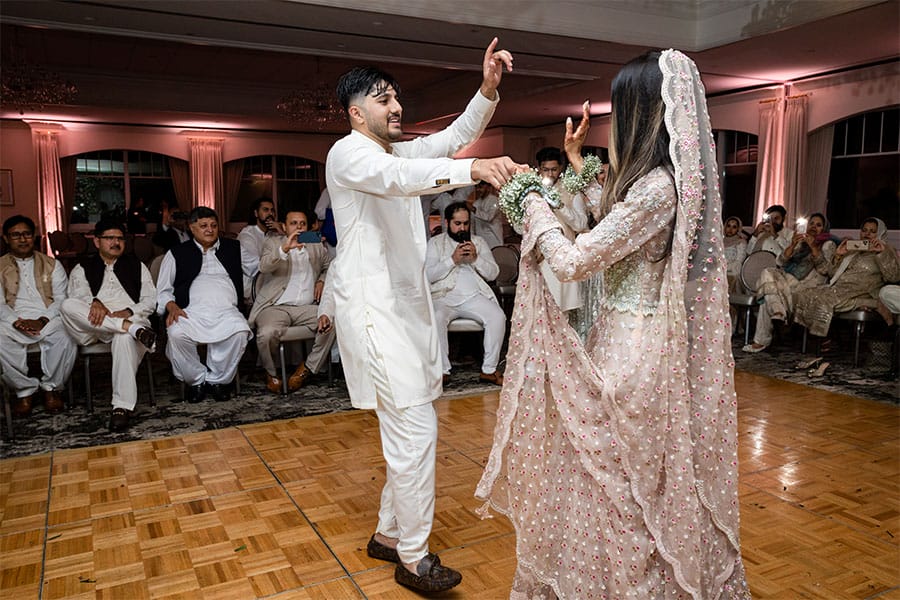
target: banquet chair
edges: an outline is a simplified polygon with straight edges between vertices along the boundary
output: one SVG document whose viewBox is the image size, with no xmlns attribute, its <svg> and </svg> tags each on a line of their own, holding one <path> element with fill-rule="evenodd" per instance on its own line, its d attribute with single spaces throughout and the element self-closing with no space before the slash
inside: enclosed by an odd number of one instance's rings
<svg viewBox="0 0 900 600">
<path fill-rule="evenodd" d="M 85 403 L 88 413 L 93 413 L 91 374 L 91 358 L 100 355 L 111 355 L 111 344 L 107 342 L 102 342 L 98 341 L 94 343 L 86 345 L 78 345 L 78 355 L 84 360 L 84 377 L 86 397 Z M 152 406 L 156 407 L 155 388 L 150 353 L 146 353 L 143 358 L 143 361 L 146 366 L 149 386 L 149 395 Z M 72 385 L 68 386 L 70 405 L 74 404 Z"/>
<path fill-rule="evenodd" d="M 519 255 L 517 250 L 513 247 L 508 245 L 492 247 L 492 253 L 494 258 L 500 269 L 499 273 L 494 282 L 494 286 L 496 290 L 501 306 L 506 314 L 509 315 L 511 310 L 510 303 L 514 300 L 518 269 Z"/>
<path fill-rule="evenodd" d="M 882 317 L 875 310 L 858 309 L 844 312 L 835 313 L 834 318 L 840 320 L 849 322 L 853 324 L 854 334 L 854 343 L 853 364 L 855 368 L 859 366 L 859 360 L 860 338 L 865 328 L 865 324 L 871 322 L 879 322 L 883 325 L 884 323 Z M 803 326 L 803 335 L 801 349 L 802 353 L 806 354 L 807 345 L 808 329 Z"/>
<path fill-rule="evenodd" d="M 763 302 L 764 296 L 758 293 L 757 285 L 759 277 L 764 269 L 775 266 L 776 262 L 776 254 L 766 251 L 760 251 L 752 253 L 746 257 L 741 266 L 740 275 L 745 293 L 729 293 L 729 304 L 745 311 L 744 320 L 745 336 L 744 345 L 750 344 L 750 320 L 753 309 Z"/>
<path fill-rule="evenodd" d="M 10 395 L 14 392 L 3 382 L 2 375 L 2 364 L 0 364 L 0 387 L 2 387 L 2 392 L 3 411 L 7 432 L 7 436 L 10 441 L 14 439 L 14 433 L 12 421 L 12 417 L 10 399 Z M 34 343 L 27 346 L 26 351 L 29 354 L 35 354 L 40 352 L 40 348 L 38 343 Z"/>
</svg>

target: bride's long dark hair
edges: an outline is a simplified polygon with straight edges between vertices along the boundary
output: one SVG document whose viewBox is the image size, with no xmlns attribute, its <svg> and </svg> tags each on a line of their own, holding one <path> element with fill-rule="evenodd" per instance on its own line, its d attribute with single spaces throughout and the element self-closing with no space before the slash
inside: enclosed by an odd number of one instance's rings
<svg viewBox="0 0 900 600">
<path fill-rule="evenodd" d="M 659 65 L 660 51 L 651 51 L 627 63 L 613 79 L 611 93 L 612 111 L 609 155 L 610 159 L 609 170 L 601 199 L 601 215 L 607 214 L 614 203 L 624 200 L 626 193 L 637 180 L 658 166 L 666 166 L 671 172 L 672 166 L 669 150 L 670 137 L 664 121 L 665 108 L 661 93 L 663 78 Z"/>
</svg>

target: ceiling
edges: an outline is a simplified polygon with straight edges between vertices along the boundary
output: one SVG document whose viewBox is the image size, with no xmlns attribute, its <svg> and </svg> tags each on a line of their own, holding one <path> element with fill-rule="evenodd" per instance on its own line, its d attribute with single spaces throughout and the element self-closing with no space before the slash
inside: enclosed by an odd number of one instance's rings
<svg viewBox="0 0 900 600">
<path fill-rule="evenodd" d="M 79 92 L 73 103 L 23 115 L 0 99 L 0 117 L 260 131 L 318 131 L 308 124 L 290 124 L 274 108 L 286 93 L 323 82 L 332 88 L 339 75 L 356 64 L 373 63 L 391 72 L 403 87 L 404 130 L 419 133 L 440 129 L 461 109 L 479 85 L 482 53 L 494 34 L 515 55 L 514 72 L 505 76 L 500 90 L 503 100 L 490 126 L 531 128 L 561 123 L 566 116 L 578 114 L 584 99 L 591 98 L 593 115 L 609 112 L 609 83 L 622 64 L 646 50 L 665 46 L 682 48 L 697 62 L 710 95 L 765 87 L 837 71 L 896 60 L 900 54 L 900 1 L 860 0 L 503 0 L 497 3 L 480 0 L 400 0 L 108 1 L 4 0 L 0 5 L 0 68 L 5 69 L 14 55 L 54 72 L 77 85 Z M 326 127 L 323 132 L 342 133 L 347 127 L 341 122 Z"/>
</svg>

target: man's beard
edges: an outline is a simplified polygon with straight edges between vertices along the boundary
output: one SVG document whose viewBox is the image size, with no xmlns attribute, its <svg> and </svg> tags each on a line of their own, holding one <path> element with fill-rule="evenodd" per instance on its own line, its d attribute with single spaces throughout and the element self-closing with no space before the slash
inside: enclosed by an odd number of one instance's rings
<svg viewBox="0 0 900 600">
<path fill-rule="evenodd" d="M 471 237 L 469 231 L 461 230 L 454 232 L 448 229 L 447 234 L 450 238 L 460 243 L 470 241 Z"/>
</svg>

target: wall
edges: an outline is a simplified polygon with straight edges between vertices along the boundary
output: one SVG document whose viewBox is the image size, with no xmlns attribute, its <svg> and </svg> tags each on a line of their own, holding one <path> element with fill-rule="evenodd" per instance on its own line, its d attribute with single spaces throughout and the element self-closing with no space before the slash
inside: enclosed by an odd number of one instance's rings
<svg viewBox="0 0 900 600">
<path fill-rule="evenodd" d="M 0 168 L 12 170 L 13 180 L 14 206 L 0 206 L 0 219 L 4 219 L 15 214 L 24 214 L 39 224 L 38 203 L 38 182 L 36 162 L 32 142 L 32 135 L 30 127 L 21 121 L 7 120 L 0 120 Z"/>
</svg>

